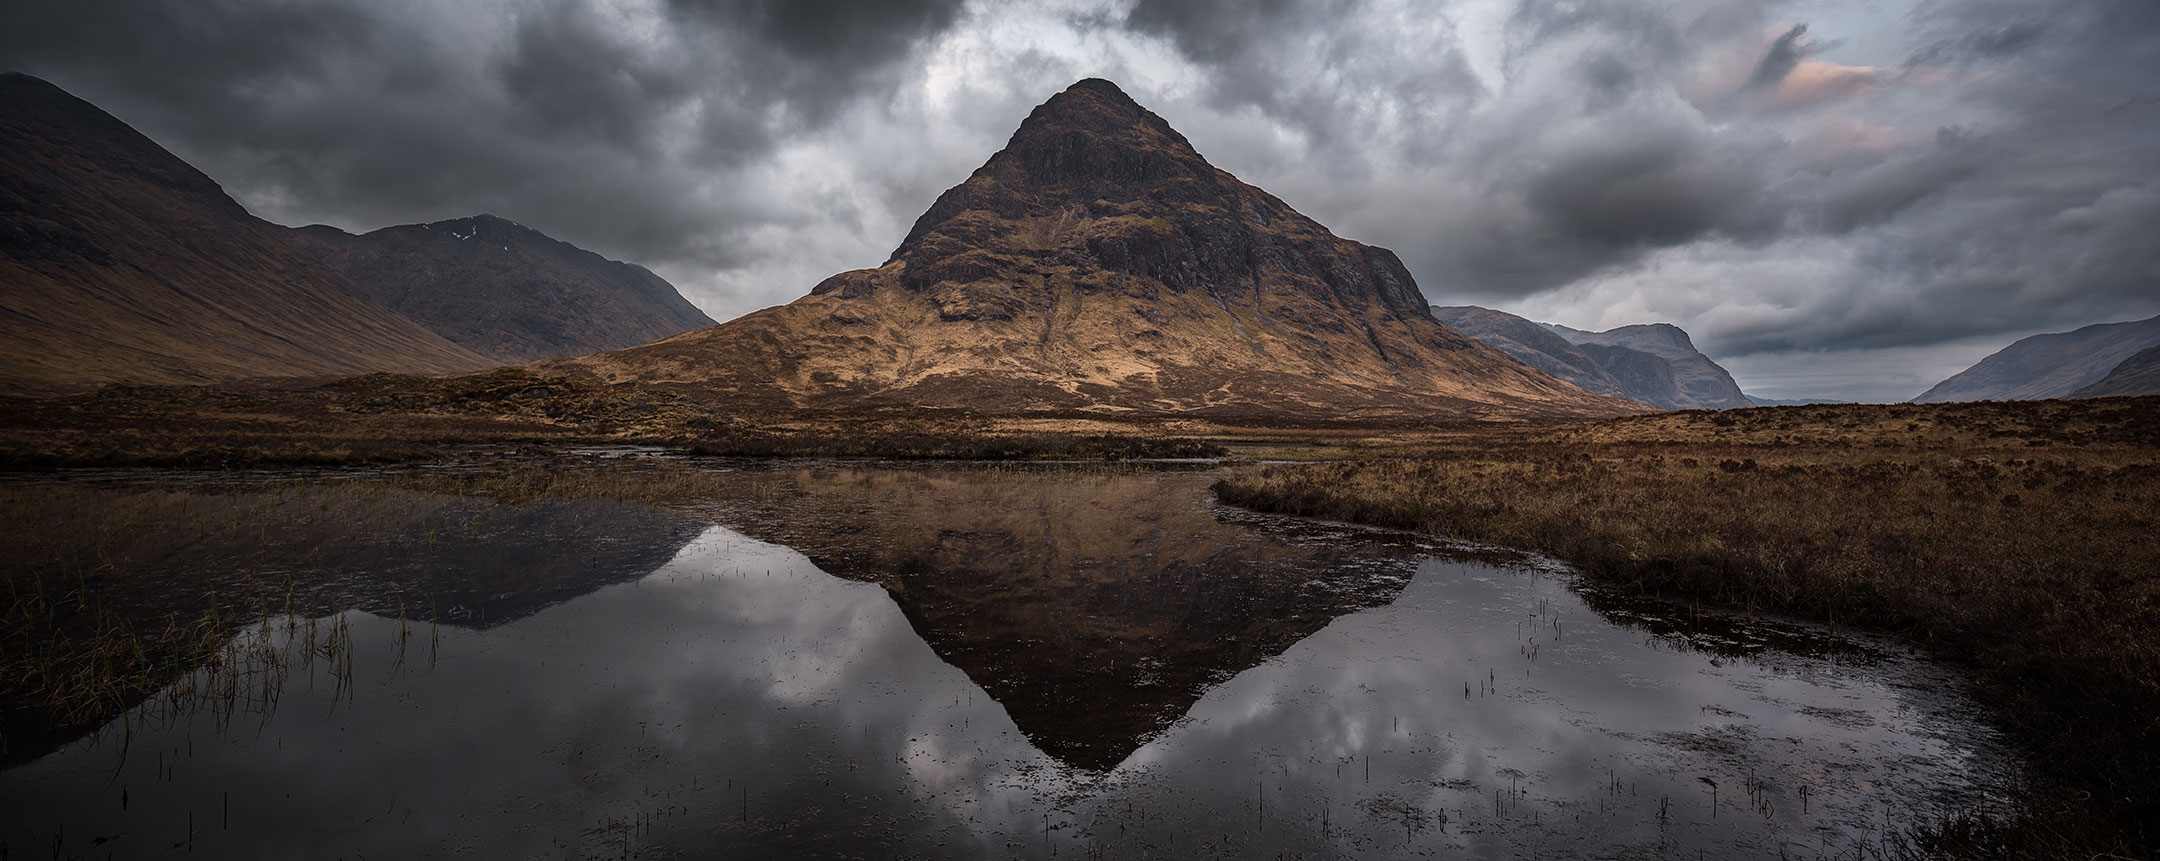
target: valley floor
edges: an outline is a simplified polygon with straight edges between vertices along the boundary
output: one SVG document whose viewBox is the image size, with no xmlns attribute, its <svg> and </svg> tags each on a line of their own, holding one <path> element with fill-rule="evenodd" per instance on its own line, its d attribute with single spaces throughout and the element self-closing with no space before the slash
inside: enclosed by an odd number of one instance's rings
<svg viewBox="0 0 2160 861">
<path fill-rule="evenodd" d="M 1255 467 L 1233 473 L 1215 486 L 1222 501 L 1262 510 L 1396 527 L 1539 552 L 1568 562 L 1596 581 L 1640 593 L 1864 627 L 1903 637 L 1968 670 L 2003 722 L 2025 743 L 2044 782 L 2022 822 L 1960 824 L 1939 834 L 1950 856 L 2150 857 L 2160 819 L 2160 541 L 2160 398 L 1978 404 L 1779 407 L 1719 413 L 1670 413 L 1586 425 L 1438 435 L 1384 458 Z"/>
<path fill-rule="evenodd" d="M 1602 583 L 1656 596 L 1857 626 L 1901 636 L 1964 668 L 2027 749 L 2040 776 L 2027 817 L 2011 823 L 1951 823 L 1938 836 L 1949 856 L 2144 857 L 2160 841 L 2160 616 L 2160 398 L 1931 405 L 1831 405 L 1669 413 L 1574 425 L 1285 425 L 1248 417 L 1122 419 L 1083 414 L 1018 418 L 918 412 L 853 415 L 727 413 L 674 394 L 510 371 L 441 380 L 381 375 L 324 383 L 208 388 L 116 387 L 66 398 L 12 399 L 0 416 L 0 466 L 21 469 L 141 465 L 208 467 L 397 462 L 598 444 L 664 445 L 693 454 L 1007 459 L 1221 457 L 1231 468 L 1215 488 L 1224 502 L 1263 510 L 1395 527 L 1549 554 Z M 598 495 L 642 501 L 667 483 L 590 477 L 568 485 L 535 459 L 492 480 L 523 493 Z M 18 706 L 34 692 L 8 691 Z"/>
</svg>

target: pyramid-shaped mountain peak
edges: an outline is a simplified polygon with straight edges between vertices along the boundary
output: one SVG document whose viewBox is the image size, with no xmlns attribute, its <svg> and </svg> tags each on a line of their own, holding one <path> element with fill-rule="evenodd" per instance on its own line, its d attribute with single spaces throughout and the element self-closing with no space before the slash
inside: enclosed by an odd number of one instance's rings
<svg viewBox="0 0 2160 861">
<path fill-rule="evenodd" d="M 1035 107 L 1002 149 L 932 204 L 883 266 L 833 275 L 796 302 L 653 345 L 578 360 L 575 365 L 612 380 L 633 380 L 777 408 L 930 407 L 994 412 L 1065 411 L 1319 418 L 1390 416 L 1589 416 L 1634 411 L 1638 405 L 1589 393 L 1508 358 L 1436 322 L 1407 269 L 1392 252 L 1341 238 L 1273 196 L 1210 164 L 1176 130 L 1108 81 L 1088 78 Z"/>
<path fill-rule="evenodd" d="M 1006 150 L 1023 151 L 1054 144 L 1059 136 L 1078 132 L 1094 136 L 1108 142 L 1146 149 L 1153 148 L 1181 150 L 1179 154 L 1197 157 L 1187 141 L 1165 121 L 1136 102 L 1112 82 L 1090 77 L 1075 84 L 1038 106 L 1017 129 Z"/>
<path fill-rule="evenodd" d="M 899 259 L 913 245 L 957 215 L 974 209 L 1005 215 L 1059 212 L 1078 205 L 1099 212 L 1107 205 L 1220 203 L 1230 176 L 1214 168 L 1165 120 L 1137 104 L 1112 82 L 1090 78 L 1077 83 L 1035 108 L 1001 149 L 961 185 L 947 191 L 920 218 L 892 259 Z"/>
</svg>

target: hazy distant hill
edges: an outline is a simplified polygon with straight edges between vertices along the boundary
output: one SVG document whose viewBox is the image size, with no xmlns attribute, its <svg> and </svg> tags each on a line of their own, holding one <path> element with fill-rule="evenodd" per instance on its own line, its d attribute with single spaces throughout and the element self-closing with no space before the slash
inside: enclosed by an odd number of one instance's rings
<svg viewBox="0 0 2160 861">
<path fill-rule="evenodd" d="M 1641 409 L 1633 403 L 1593 394 L 1512 360 L 1434 320 L 1410 275 L 1392 252 L 1339 238 L 1279 200 L 1210 165 L 1172 127 L 1105 80 L 1082 80 L 1036 108 L 998 154 L 934 202 L 883 266 L 831 276 L 800 300 L 644 347 L 545 364 L 752 404 L 830 408 L 918 406 L 1001 412 L 1076 410 L 1311 418 L 1398 416 L 1481 418 L 1606 416 Z"/>
<path fill-rule="evenodd" d="M 1756 406 L 1792 406 L 1852 403 L 1847 401 L 1820 399 L 1779 399 L 1760 396 L 1749 393 L 1744 395 Z"/>
<path fill-rule="evenodd" d="M 1754 406 L 1724 368 L 1696 349 L 1687 333 L 1671 323 L 1655 323 L 1625 326 L 1601 332 L 1588 332 L 1552 324 L 1544 324 L 1584 351 L 1619 382 L 1631 398 L 1667 409 L 1728 409 Z"/>
<path fill-rule="evenodd" d="M 2160 395 L 2160 346 L 2153 346 L 2134 354 L 2119 364 L 2100 380 L 2073 393 L 2071 397 L 2092 397 L 2142 395 Z"/>
<path fill-rule="evenodd" d="M 1623 385 L 1581 349 L 1557 333 L 1536 322 L 1515 315 L 1475 306 L 1433 306 L 1431 310 L 1437 319 L 1460 332 L 1497 349 L 1516 359 L 1595 393 L 1629 398 Z"/>
<path fill-rule="evenodd" d="M 367 296 L 423 324 L 453 342 L 502 363 L 520 363 L 631 347 L 710 325 L 714 322 L 682 297 L 672 285 L 643 267 L 611 260 L 491 214 L 424 224 L 393 226 L 356 236 L 323 224 L 299 229 L 292 236 Z"/>
<path fill-rule="evenodd" d="M 2160 343 L 2160 316 L 2139 321 L 2098 324 L 2068 332 L 2038 335 L 2019 340 L 1938 384 L 1913 400 L 1922 403 L 1957 401 L 2046 399 L 2069 396 L 2100 381 L 2132 355 Z"/>
<path fill-rule="evenodd" d="M 1524 362 L 1596 393 L 1615 395 L 1665 409 L 1718 409 L 1754 406 L 1723 368 L 1696 350 L 1685 332 L 1667 323 L 1627 326 L 1601 333 L 1583 332 L 1477 306 L 1436 306 L 1431 309 L 1439 320 Z"/>
<path fill-rule="evenodd" d="M 276 375 L 348 374 L 379 370 L 442 372 L 486 367 L 490 362 L 360 294 L 286 239 L 286 229 L 251 216 L 208 177 L 112 116 L 34 76 L 0 74 L 0 285 L 0 390 L 51 390 L 114 380 L 171 383 Z"/>
</svg>

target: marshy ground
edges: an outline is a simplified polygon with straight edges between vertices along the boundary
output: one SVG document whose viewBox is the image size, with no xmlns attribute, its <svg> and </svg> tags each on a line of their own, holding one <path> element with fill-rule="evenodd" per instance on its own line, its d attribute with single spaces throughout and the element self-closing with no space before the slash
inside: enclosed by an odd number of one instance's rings
<svg viewBox="0 0 2160 861">
<path fill-rule="evenodd" d="M 1434 436 L 1382 458 L 1249 468 L 1216 485 L 1224 501 L 1264 510 L 1405 528 L 1539 552 L 1566 561 L 1595 582 L 1637 593 L 1813 619 L 1892 633 L 1968 670 L 2049 781 L 2030 816 L 1996 831 L 1979 825 L 1949 835 L 1957 852 L 2090 856 L 2109 851 L 2133 857 L 2152 851 L 2160 809 L 2160 540 L 2160 398 L 2065 402 L 1799 407 L 1666 414 L 1569 427 Z"/>
<path fill-rule="evenodd" d="M 504 373 L 414 389 L 395 378 L 363 378 L 313 389 L 136 388 L 25 403 L 0 422 L 0 450 L 30 480 L 0 490 L 10 534 L 30 537 L 101 528 L 109 543 L 173 516 L 145 497 L 139 524 L 112 515 L 111 500 L 80 491 L 69 467 L 150 464 L 239 467 L 286 463 L 433 463 L 449 457 L 484 468 L 388 470 L 319 490 L 396 514 L 417 494 L 494 499 L 607 499 L 694 509 L 712 477 L 663 461 L 572 466 L 544 451 L 582 444 L 643 444 L 719 454 L 1051 459 L 1230 455 L 1216 494 L 1236 506 L 1408 529 L 1541 553 L 1570 563 L 1601 589 L 1861 628 L 1897 636 L 1966 671 L 2030 758 L 2038 781 L 2021 818 L 1952 823 L 1936 845 L 1945 855 L 2138 856 L 2154 851 L 2160 807 L 2160 482 L 2160 398 L 1938 405 L 1812 406 L 1661 414 L 1582 425 L 1465 427 L 1324 425 L 1272 426 L 1260 421 L 1118 421 L 1085 415 L 1012 418 L 910 413 L 877 416 L 729 415 L 661 395 Z M 67 570 L 21 563 L 6 570 L 4 699 L 12 726 L 95 723 L 170 677 L 170 667 L 211 659 L 215 644 L 245 619 L 320 599 L 310 584 L 266 574 L 197 591 L 107 582 L 94 562 Z M 308 505 L 270 505 L 248 522 L 275 525 L 306 516 Z"/>
</svg>

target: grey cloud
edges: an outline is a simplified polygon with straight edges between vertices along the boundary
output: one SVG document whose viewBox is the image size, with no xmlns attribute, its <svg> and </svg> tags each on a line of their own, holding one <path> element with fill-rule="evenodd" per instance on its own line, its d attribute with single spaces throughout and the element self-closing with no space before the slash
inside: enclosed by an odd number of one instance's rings
<svg viewBox="0 0 2160 861">
<path fill-rule="evenodd" d="M 951 27 L 962 5 L 961 0 L 670 0 L 670 6 L 708 17 L 712 23 L 747 32 L 795 57 L 827 63 L 827 67 L 852 75 L 903 56 L 916 42 Z"/>
<path fill-rule="evenodd" d="M 1138 0 L 1128 13 L 1125 24 L 1136 30 L 1170 37 L 1185 55 L 1206 63 L 1220 64 L 1237 60 L 1256 44 L 1264 44 L 1280 35 L 1276 26 L 1298 10 L 1298 0 L 1254 0 L 1250 2 L 1235 0 Z"/>
<path fill-rule="evenodd" d="M 1806 56 L 1806 46 L 1801 43 L 1807 32 L 1807 24 L 1795 25 L 1775 40 L 1746 83 L 1743 89 L 1765 89 L 1774 87 L 1785 79 Z"/>
<path fill-rule="evenodd" d="M 1414 21 L 1393 21 L 1344 0 L 1139 0 L 1121 23 L 1132 31 L 1167 38 L 1183 56 L 1209 69 L 1206 103 L 1227 113 L 1253 107 L 1298 133 L 1329 156 L 1317 164 L 1338 166 L 1361 159 L 1370 142 L 1355 132 L 1385 115 L 1413 117 L 1427 137 L 1447 135 L 1446 123 L 1485 95 L 1453 42 L 1401 45 L 1394 34 L 1404 26 L 1445 20 L 1443 10 L 1422 10 Z"/>
<path fill-rule="evenodd" d="M 289 214 L 361 228 L 492 211 L 613 256 L 653 263 L 726 268 L 746 261 L 741 231 L 803 217 L 763 200 L 732 200 L 728 171 L 752 165 L 790 136 L 814 133 L 852 102 L 890 83 L 879 75 L 956 21 L 961 0 L 766 2 L 674 2 L 655 7 L 661 19 L 645 29 L 623 25 L 620 12 L 573 0 L 444 5 L 362 0 L 235 0 L 199 4 L 130 0 L 87 0 L 75 3 L 11 4 L 10 24 L 0 30 L 0 66 L 44 76 L 131 122 L 276 217 Z"/>
<path fill-rule="evenodd" d="M 1935 146 L 1878 164 L 1827 177 L 1812 211 L 1817 225 L 1832 233 L 1848 233 L 1859 228 L 1883 224 L 1914 206 L 1969 179 L 1986 168 L 1989 160 L 1983 146 L 1955 127 L 1938 130 Z"/>
<path fill-rule="evenodd" d="M 1958 36 L 1939 39 L 1918 50 L 1906 63 L 1907 68 L 1946 65 L 2003 58 L 2020 52 L 2032 46 L 2046 34 L 2048 28 L 2043 20 L 2018 20 L 1994 26 L 1979 28 Z"/>
<path fill-rule="evenodd" d="M 633 45 L 609 32 L 583 5 L 561 4 L 519 21 L 510 49 L 494 70 L 526 128 L 561 140 L 603 142 L 634 153 L 648 153 L 657 146 L 652 127 L 664 110 L 696 94 L 686 76 L 677 70 L 656 66 Z M 762 149 L 762 141 L 740 141 L 744 150 Z"/>
<path fill-rule="evenodd" d="M 1387 86 L 1408 72 L 1373 80 L 1344 75 L 1330 63 L 1349 27 L 1324 28 L 1307 4 L 1273 3 L 1261 8 L 1135 6 L 1131 26 L 1165 36 L 1194 63 L 1211 70 L 1209 102 L 1224 110 L 1256 108 L 1287 128 L 1317 129 L 1310 167 L 1280 167 L 1259 181 L 1320 190 L 1309 211 L 1348 235 L 1398 249 L 1431 297 L 1500 303 L 1562 291 L 1595 298 L 1603 280 L 1675 312 L 1734 304 L 1793 311 L 1720 316 L 1698 335 L 1732 353 L 1897 348 L 2160 312 L 2160 247 L 2130 238 L 2160 231 L 2160 185 L 2146 164 L 2160 148 L 2160 112 L 2144 108 L 2160 70 L 2160 7 L 2128 0 L 2075 3 L 2041 19 L 2016 0 L 1930 5 L 1896 24 L 1922 47 L 1896 70 L 1807 65 L 1839 49 L 1808 22 L 1775 22 L 1769 4 L 1723 4 L 1701 16 L 1661 3 L 1527 0 L 1507 19 L 1506 89 L 1450 99 Z M 1722 100 L 1683 104 L 1678 90 L 1711 47 L 1758 42 Z M 1416 133 L 1395 139 L 1373 134 L 1357 101 L 1378 98 L 1399 115 L 1430 106 Z M 1353 140 L 1371 173 L 1345 181 L 1327 142 Z M 1284 97 L 1317 76 L 1332 79 L 1335 105 Z M 1677 253 L 1700 267 L 1687 284 L 1654 277 Z M 1855 146 L 1851 154 L 1826 157 L 1801 145 L 1814 145 Z M 1785 86 L 1802 88 L 1796 99 L 1763 98 Z M 1940 117 L 1941 129 L 1912 128 L 1920 117 Z M 1388 44 L 1357 46 L 1386 55 Z"/>
<path fill-rule="evenodd" d="M 1747 206 L 1759 182 L 1739 165 L 1698 148 L 1697 142 L 1673 135 L 1652 133 L 1637 137 L 1579 142 L 1565 157 L 1524 183 L 1524 198 L 1555 232 L 1576 242 L 1614 251 L 1681 244 L 1728 226 L 1739 226 L 1737 214 Z"/>
</svg>

